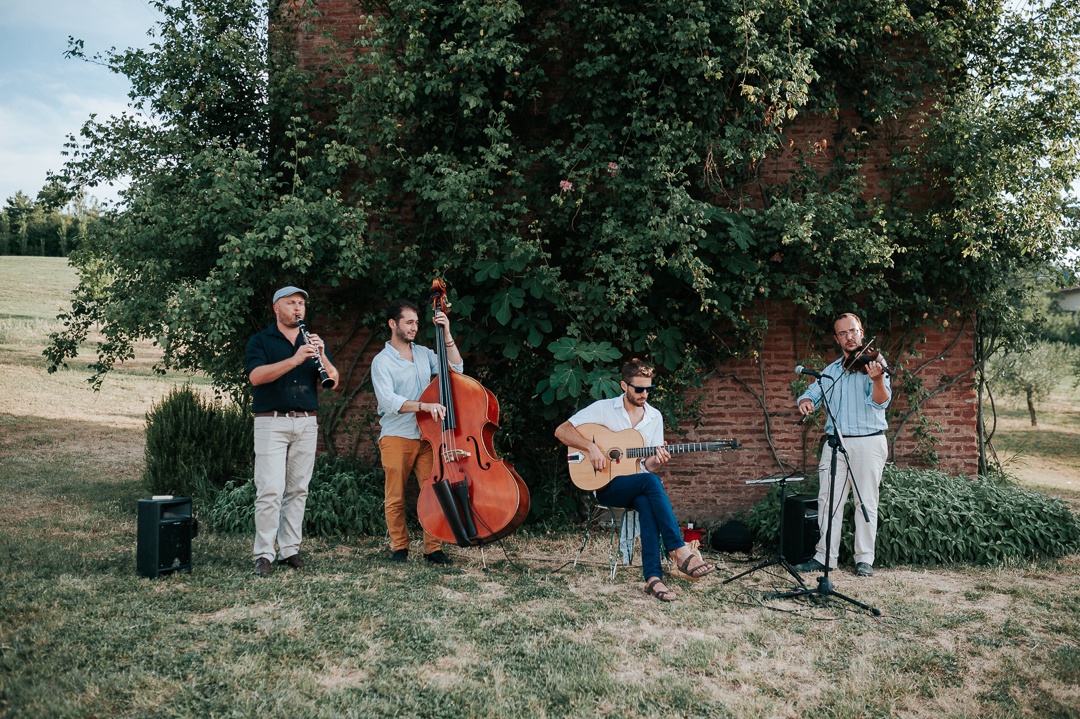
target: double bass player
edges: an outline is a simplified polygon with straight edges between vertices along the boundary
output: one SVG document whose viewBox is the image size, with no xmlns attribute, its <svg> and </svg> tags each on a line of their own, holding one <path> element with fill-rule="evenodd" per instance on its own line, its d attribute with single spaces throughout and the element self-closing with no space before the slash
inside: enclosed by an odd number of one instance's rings
<svg viewBox="0 0 1080 719">
<path fill-rule="evenodd" d="M 419 307 L 408 300 L 398 299 L 387 308 L 386 319 L 391 335 L 384 348 L 373 360 L 371 370 L 381 429 L 379 441 L 381 460 L 385 475 L 384 511 L 391 542 L 390 562 L 407 562 L 410 542 L 405 515 L 405 492 L 409 477 L 413 472 L 421 482 L 433 471 L 433 451 L 430 444 L 422 441 L 416 414 L 425 412 L 440 423 L 448 410 L 441 403 L 421 402 L 420 397 L 437 371 L 439 364 L 436 354 L 428 348 L 414 342 L 419 328 Z M 434 322 L 444 336 L 450 370 L 463 373 L 463 360 L 452 336 L 449 319 L 444 312 L 435 312 Z M 440 539 L 424 531 L 424 556 L 426 561 L 441 565 L 452 564 L 452 560 L 444 553 Z"/>
</svg>

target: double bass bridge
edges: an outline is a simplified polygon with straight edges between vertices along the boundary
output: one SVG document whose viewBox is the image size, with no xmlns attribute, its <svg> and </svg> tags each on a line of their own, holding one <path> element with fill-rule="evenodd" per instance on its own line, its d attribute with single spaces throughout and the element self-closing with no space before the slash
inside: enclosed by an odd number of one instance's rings
<svg viewBox="0 0 1080 719">
<path fill-rule="evenodd" d="M 441 452 L 441 456 L 444 462 L 456 462 L 471 457 L 472 453 L 463 449 L 445 449 Z"/>
</svg>

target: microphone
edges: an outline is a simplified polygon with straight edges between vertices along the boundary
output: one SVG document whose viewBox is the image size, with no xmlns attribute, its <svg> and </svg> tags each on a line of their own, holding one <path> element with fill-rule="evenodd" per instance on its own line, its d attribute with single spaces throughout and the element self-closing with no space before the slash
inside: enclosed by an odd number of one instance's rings
<svg viewBox="0 0 1080 719">
<path fill-rule="evenodd" d="M 801 365 L 796 366 L 794 371 L 798 375 L 806 374 L 812 376 L 816 378 L 821 379 L 822 377 L 821 373 L 806 368 Z"/>
</svg>

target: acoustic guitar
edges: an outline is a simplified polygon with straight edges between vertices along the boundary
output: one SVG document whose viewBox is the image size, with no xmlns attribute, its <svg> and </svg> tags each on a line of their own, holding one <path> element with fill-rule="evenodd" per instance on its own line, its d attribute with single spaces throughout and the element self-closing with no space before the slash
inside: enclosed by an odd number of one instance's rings
<svg viewBox="0 0 1080 719">
<path fill-rule="evenodd" d="M 584 491 L 594 491 L 605 486 L 614 478 L 643 471 L 639 466 L 638 459 L 655 455 L 659 447 L 646 445 L 642 436 L 635 428 L 614 432 L 601 425 L 588 423 L 577 427 L 578 431 L 601 448 L 608 460 L 606 468 L 602 471 L 595 471 L 586 452 L 568 447 L 568 466 L 573 484 Z M 671 454 L 698 452 L 719 452 L 737 449 L 741 446 L 736 439 L 725 439 L 706 442 L 662 445 Z"/>
</svg>

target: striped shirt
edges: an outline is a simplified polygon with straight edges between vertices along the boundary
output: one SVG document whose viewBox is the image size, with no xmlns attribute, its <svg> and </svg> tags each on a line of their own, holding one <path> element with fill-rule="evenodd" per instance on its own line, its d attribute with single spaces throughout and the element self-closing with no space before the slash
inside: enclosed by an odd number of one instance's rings
<svg viewBox="0 0 1080 719">
<path fill-rule="evenodd" d="M 808 398 L 812 401 L 816 410 L 822 405 L 823 389 L 830 413 L 826 420 L 825 430 L 827 434 L 837 434 L 832 420 L 835 416 L 841 435 L 853 437 L 871 435 L 889 428 L 885 416 L 885 410 L 892 398 L 890 376 L 883 375 L 889 395 L 885 402 L 880 404 L 873 401 L 873 381 L 863 372 L 846 372 L 842 366 L 843 356 L 822 370 L 822 378 L 815 381 L 797 400 L 797 404 Z"/>
</svg>

